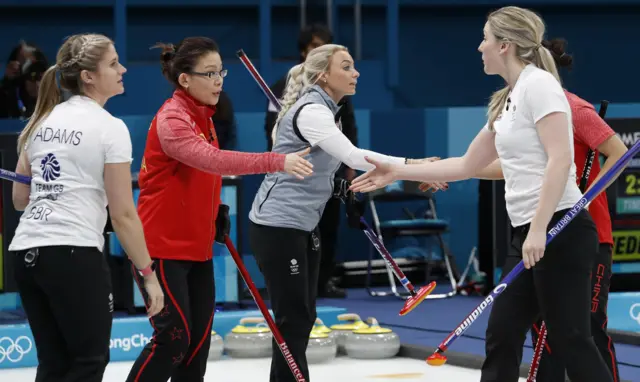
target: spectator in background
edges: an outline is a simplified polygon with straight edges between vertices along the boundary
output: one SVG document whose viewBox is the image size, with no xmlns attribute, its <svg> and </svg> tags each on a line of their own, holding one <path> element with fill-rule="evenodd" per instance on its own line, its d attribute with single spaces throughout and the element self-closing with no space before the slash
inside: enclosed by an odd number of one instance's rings
<svg viewBox="0 0 640 382">
<path fill-rule="evenodd" d="M 35 107 L 42 77 L 47 69 L 46 63 L 39 61 L 33 61 L 26 66 L 22 74 L 16 79 L 15 86 L 11 92 L 7 92 L 0 95 L 0 118 L 15 118 L 28 119 L 33 113 Z"/>
<path fill-rule="evenodd" d="M 4 76 L 2 80 L 2 87 L 4 87 L 15 83 L 25 68 L 32 62 L 37 61 L 41 61 L 47 64 L 46 58 L 39 48 L 33 44 L 27 43 L 23 40 L 21 40 L 18 45 L 13 48 L 8 58 Z"/>
<path fill-rule="evenodd" d="M 31 66 L 37 62 L 43 64 L 45 69 L 48 67 L 47 59 L 39 48 L 33 44 L 20 41 L 20 43 L 12 49 L 8 59 L 4 75 L 0 83 L 0 118 L 17 118 L 24 117 L 27 112 L 25 109 L 27 102 L 23 99 L 25 92 L 21 87 L 25 85 L 24 79 L 28 72 L 41 69 Z M 27 87 L 33 88 L 32 84 L 27 84 Z M 28 115 L 32 114 L 33 104 L 32 108 Z M 41 76 L 44 71 L 39 74 Z"/>
<path fill-rule="evenodd" d="M 336 280 L 332 277 L 335 269 L 335 263 L 338 233 L 340 222 L 341 201 L 337 198 L 331 198 L 326 205 L 319 223 L 321 246 L 321 259 L 318 283 L 318 297 L 339 298 L 346 298 L 346 291 L 338 286 Z M 302 28 L 298 38 L 299 62 L 304 62 L 308 53 L 315 48 L 333 42 L 333 37 L 331 32 L 326 26 L 315 24 Z M 351 141 L 353 145 L 357 147 L 357 131 L 353 106 L 350 97 L 345 97 L 338 104 L 340 110 L 336 116 L 341 122 L 343 134 Z M 272 151 L 273 143 L 271 135 L 278 113 L 274 106 L 269 103 L 265 123 L 265 131 L 268 142 L 268 150 Z M 270 89 L 279 100 L 282 96 L 285 88 L 287 76 L 283 75 Z M 348 168 L 343 163 L 335 176 L 351 181 L 355 176 L 355 170 Z"/>
<path fill-rule="evenodd" d="M 237 125 L 231 99 L 225 91 L 221 91 L 215 114 L 212 117 L 214 128 L 218 137 L 218 142 L 221 150 L 235 150 L 236 146 L 236 127 Z"/>
</svg>

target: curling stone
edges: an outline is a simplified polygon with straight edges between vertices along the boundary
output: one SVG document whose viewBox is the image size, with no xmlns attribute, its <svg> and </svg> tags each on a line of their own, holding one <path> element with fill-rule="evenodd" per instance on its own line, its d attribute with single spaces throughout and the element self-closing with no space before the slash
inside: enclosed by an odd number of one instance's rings
<svg viewBox="0 0 640 382">
<path fill-rule="evenodd" d="M 264 318 L 260 317 L 245 317 L 240 320 L 239 325 L 235 326 L 225 337 L 225 350 L 228 355 L 233 358 L 255 358 L 270 357 L 272 353 L 272 335 L 268 327 L 265 322 Z M 254 327 L 246 326 L 246 324 L 256 324 Z"/>
<path fill-rule="evenodd" d="M 224 343 L 223 338 L 214 331 L 211 331 L 211 340 L 208 358 L 209 361 L 219 360 L 222 356 L 224 349 Z"/>
<path fill-rule="evenodd" d="M 337 335 L 337 333 L 325 325 L 321 319 L 317 318 L 314 326 L 312 330 L 317 332 L 322 333 L 328 334 L 328 336 L 336 341 Z"/>
<path fill-rule="evenodd" d="M 330 334 L 316 330 L 311 330 L 309 342 L 306 351 L 306 357 L 309 364 L 325 363 L 335 358 L 337 353 L 337 344 L 334 338 L 330 338 Z"/>
<path fill-rule="evenodd" d="M 397 355 L 401 347 L 399 336 L 390 329 L 380 327 L 375 318 L 370 318 L 366 321 L 370 324 L 370 327 L 353 330 L 353 333 L 345 339 L 345 349 L 348 356 L 352 358 L 361 359 L 377 359 L 390 358 Z"/>
<path fill-rule="evenodd" d="M 345 339 L 352 334 L 353 330 L 365 328 L 369 326 L 364 322 L 362 321 L 359 315 L 351 313 L 345 313 L 347 314 L 342 314 L 337 317 L 339 321 L 351 321 L 350 323 L 340 324 L 336 324 L 331 326 L 331 330 L 335 333 L 338 350 L 338 354 L 346 354 L 345 347 Z"/>
</svg>

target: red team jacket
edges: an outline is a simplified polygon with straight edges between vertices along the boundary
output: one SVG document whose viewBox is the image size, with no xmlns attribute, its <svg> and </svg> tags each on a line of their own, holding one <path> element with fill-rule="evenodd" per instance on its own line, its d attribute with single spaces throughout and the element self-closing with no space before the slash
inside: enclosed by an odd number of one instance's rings
<svg viewBox="0 0 640 382">
<path fill-rule="evenodd" d="M 215 232 L 215 218 L 219 204 L 222 180 L 220 175 L 206 173 L 183 163 L 169 156 L 164 150 L 158 134 L 158 124 L 164 124 L 170 121 L 192 124 L 193 134 L 214 147 L 218 147 L 211 117 L 214 113 L 214 108 L 197 105 L 192 99 L 182 92 L 176 92 L 173 97 L 166 101 L 154 118 L 149 129 L 141 170 L 138 178 L 140 190 L 138 202 L 138 212 L 143 225 L 148 248 L 152 258 L 172 258 L 206 260 L 212 258 L 212 249 Z"/>
<path fill-rule="evenodd" d="M 202 261 L 210 260 L 213 255 L 213 244 L 216 231 L 215 222 L 220 202 L 222 175 L 240 175 L 252 173 L 283 171 L 285 155 L 276 153 L 258 154 L 219 150 L 217 139 L 211 118 L 216 108 L 201 104 L 182 90 L 177 90 L 160 108 L 150 126 L 138 181 L 140 189 L 138 204 L 138 212 L 144 228 L 145 238 L 150 255 L 155 259 L 164 259 Z"/>
<path fill-rule="evenodd" d="M 578 185 L 583 174 L 588 151 L 591 148 L 596 154 L 587 183 L 587 188 L 591 186 L 601 169 L 598 159 L 599 152 L 595 149 L 602 143 L 616 133 L 600 118 L 591 104 L 576 95 L 565 90 L 566 95 L 570 105 L 572 113 L 572 118 L 574 129 L 574 160 L 576 165 Z M 612 228 L 606 192 L 601 192 L 591 203 L 588 210 L 595 222 L 599 238 L 601 244 L 605 243 L 613 245 Z"/>
</svg>

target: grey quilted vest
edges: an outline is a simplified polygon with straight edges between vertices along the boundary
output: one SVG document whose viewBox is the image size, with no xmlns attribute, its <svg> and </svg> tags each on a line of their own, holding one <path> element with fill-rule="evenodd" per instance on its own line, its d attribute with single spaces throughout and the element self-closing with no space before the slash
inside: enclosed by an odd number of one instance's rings
<svg viewBox="0 0 640 382">
<path fill-rule="evenodd" d="M 341 162 L 318 147 L 313 147 L 306 158 L 313 164 L 313 174 L 301 181 L 293 176 L 283 172 L 267 174 L 264 179 L 253 202 L 249 217 L 256 224 L 279 227 L 294 228 L 310 232 L 314 230 L 319 222 L 325 206 L 332 194 L 335 173 L 339 169 Z M 339 109 L 337 105 L 320 86 L 314 85 L 304 93 L 286 113 L 279 123 L 272 152 L 285 153 L 292 153 L 308 148 L 309 144 L 300 133 L 297 127 L 296 120 L 301 108 L 308 104 L 324 104 L 336 115 Z"/>
</svg>

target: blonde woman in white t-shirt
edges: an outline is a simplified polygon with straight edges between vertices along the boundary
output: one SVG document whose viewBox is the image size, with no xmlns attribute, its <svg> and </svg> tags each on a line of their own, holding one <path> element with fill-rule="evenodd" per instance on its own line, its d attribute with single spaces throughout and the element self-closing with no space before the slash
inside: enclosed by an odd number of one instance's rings
<svg viewBox="0 0 640 382">
<path fill-rule="evenodd" d="M 595 226 L 589 214 L 584 210 L 546 247 L 546 233 L 582 196 L 576 183 L 576 171 L 573 159 L 573 133 L 570 107 L 559 81 L 554 61 L 549 51 L 541 45 L 545 31 L 544 23 L 536 13 L 517 7 L 504 7 L 490 14 L 484 28 L 484 38 L 478 49 L 482 54 L 485 72 L 490 75 L 501 75 L 507 86 L 493 94 L 489 104 L 488 123 L 475 138 L 463 156 L 419 165 L 395 165 L 369 160 L 376 168 L 355 179 L 351 187 L 352 191 L 369 192 L 397 180 L 448 182 L 472 178 L 499 157 L 506 183 L 505 196 L 509 217 L 514 228 L 511 249 L 504 266 L 505 276 L 523 259 L 526 269 L 496 300 L 492 309 L 486 334 L 486 359 L 483 365 L 481 382 L 514 382 L 518 379 L 526 333 L 539 315 L 547 322 L 550 345 L 554 353 L 563 359 L 570 379 L 576 381 L 610 382 L 612 377 L 595 345 L 590 333 L 590 273 L 598 248 L 598 238 Z"/>
<path fill-rule="evenodd" d="M 145 288 L 149 295 L 148 315 L 156 315 L 164 306 L 164 299 L 146 247 L 142 227 L 133 203 L 130 163 L 132 156 L 132 146 L 128 129 L 121 120 L 110 115 L 103 107 L 108 99 L 124 92 L 122 77 L 126 70 L 119 62 L 112 40 L 100 34 L 71 35 L 59 49 L 55 65 L 48 69 L 43 77 L 34 114 L 20 136 L 18 144 L 19 158 L 16 172 L 32 177 L 31 186 L 13 183 L 13 205 L 19 212 L 24 210 L 9 249 L 16 257 L 15 276 L 19 293 L 35 342 L 38 358 L 36 381 L 100 382 L 109 359 L 109 347 L 114 303 L 109 269 L 102 252 L 104 243 L 103 231 L 107 220 L 106 206 L 109 205 L 113 227 L 131 260 L 145 277 Z M 67 101 L 61 102 L 61 88 L 73 94 Z"/>
</svg>

